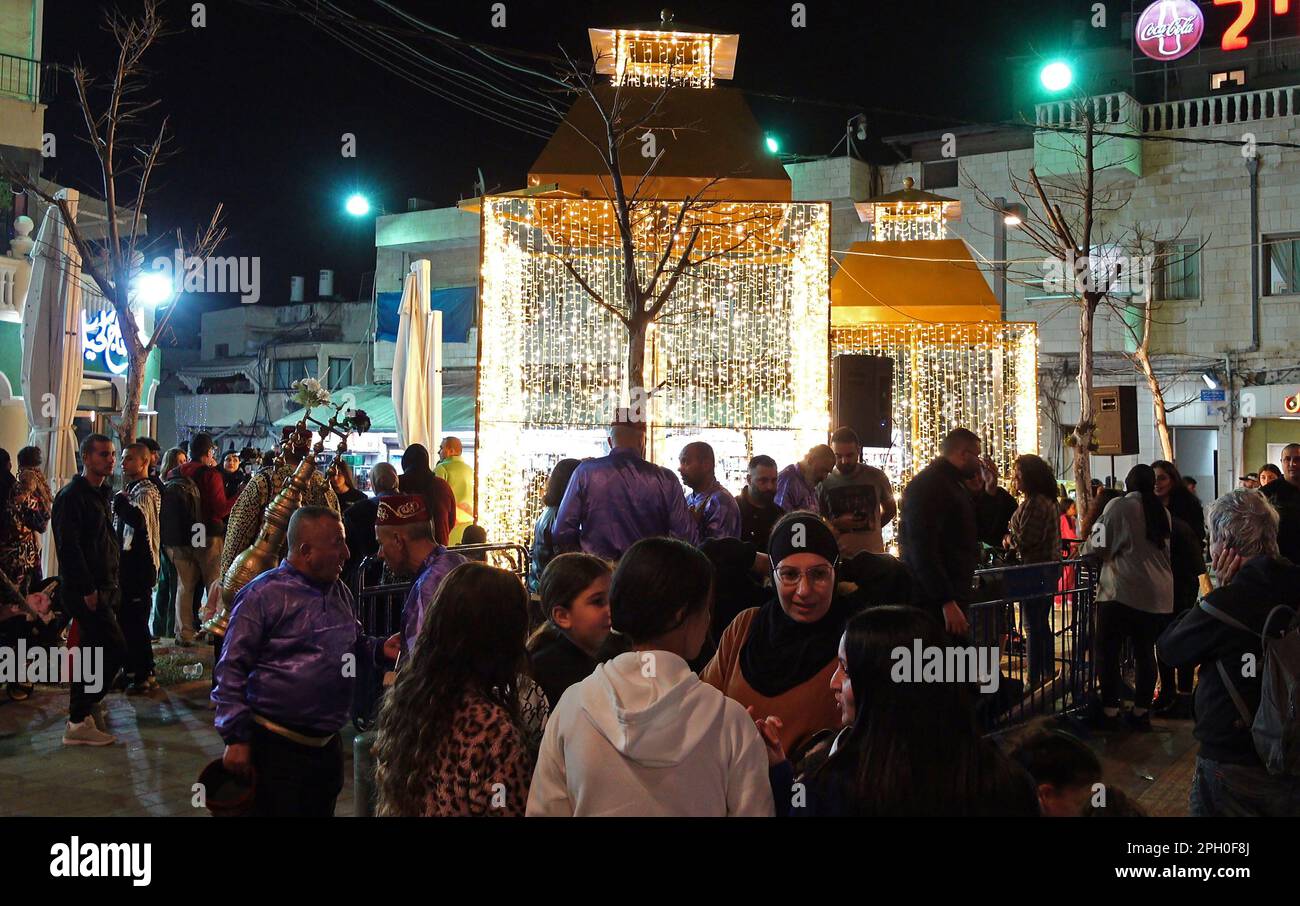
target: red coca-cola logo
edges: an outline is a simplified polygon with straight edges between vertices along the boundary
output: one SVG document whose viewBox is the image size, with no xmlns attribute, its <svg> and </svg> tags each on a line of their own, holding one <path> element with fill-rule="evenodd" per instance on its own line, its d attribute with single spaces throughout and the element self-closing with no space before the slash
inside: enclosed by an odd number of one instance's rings
<svg viewBox="0 0 1300 906">
<path fill-rule="evenodd" d="M 1142 53 L 1150 58 L 1161 61 L 1177 60 L 1191 52 L 1197 47 L 1204 31 L 1204 18 L 1199 6 L 1191 0 L 1158 0 L 1143 11 L 1137 21 L 1135 29 L 1135 40 Z"/>
</svg>

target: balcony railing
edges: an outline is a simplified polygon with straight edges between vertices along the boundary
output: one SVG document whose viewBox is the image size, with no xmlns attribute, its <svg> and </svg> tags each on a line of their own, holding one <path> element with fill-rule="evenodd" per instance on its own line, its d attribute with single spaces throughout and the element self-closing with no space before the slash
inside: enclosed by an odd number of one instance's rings
<svg viewBox="0 0 1300 906">
<path fill-rule="evenodd" d="M 4 54 L 0 54 L 0 95 L 13 97 L 35 104 L 40 98 L 41 80 L 43 65 L 41 61 Z"/>
<path fill-rule="evenodd" d="M 1297 115 L 1297 105 L 1300 101 L 1300 88 L 1291 86 L 1142 105 L 1125 93 L 1094 96 L 1086 99 L 1094 121 L 1100 126 L 1133 122 L 1135 112 L 1143 133 L 1235 124 Z M 1078 100 L 1063 100 L 1036 105 L 1036 125 L 1047 128 L 1078 128 L 1082 123 Z"/>
</svg>

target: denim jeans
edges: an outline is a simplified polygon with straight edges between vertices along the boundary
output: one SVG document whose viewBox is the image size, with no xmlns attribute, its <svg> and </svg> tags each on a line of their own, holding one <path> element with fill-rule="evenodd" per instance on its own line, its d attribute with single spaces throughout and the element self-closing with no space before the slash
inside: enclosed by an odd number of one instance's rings
<svg viewBox="0 0 1300 906">
<path fill-rule="evenodd" d="M 1198 755 L 1189 795 L 1190 814 L 1195 817 L 1300 817 L 1300 778 L 1270 775 L 1263 766 L 1248 766 L 1216 762 Z"/>
<path fill-rule="evenodd" d="M 1033 686 L 1055 674 L 1055 638 L 1051 625 L 1051 613 L 1061 569 L 1060 565 L 1048 563 L 1020 568 L 1004 574 L 1004 578 L 1007 597 L 1019 600 L 1026 637 L 1029 682 Z"/>
</svg>

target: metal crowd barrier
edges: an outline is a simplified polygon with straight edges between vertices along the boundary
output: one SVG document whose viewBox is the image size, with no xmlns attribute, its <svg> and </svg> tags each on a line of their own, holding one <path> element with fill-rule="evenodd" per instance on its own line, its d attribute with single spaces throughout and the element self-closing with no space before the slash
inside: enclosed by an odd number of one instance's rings
<svg viewBox="0 0 1300 906">
<path fill-rule="evenodd" d="M 1094 647 L 1095 601 L 1098 575 L 1093 561 L 1077 557 L 1046 564 L 995 567 L 976 570 L 977 596 L 968 613 L 975 646 L 998 648 L 1000 671 L 997 691 L 981 694 L 977 709 L 983 728 L 991 733 L 1039 716 L 1075 712 L 1088 706 L 1094 687 L 1095 659 Z"/>
<path fill-rule="evenodd" d="M 359 565 L 353 587 L 355 613 L 366 634 L 385 639 L 402 628 L 402 610 L 414 580 L 400 580 L 392 576 L 378 557 L 365 557 Z M 527 587 L 530 559 L 528 549 L 517 543 L 455 545 L 447 549 L 471 559 L 480 559 L 515 573 Z M 363 732 L 372 726 L 377 717 L 383 677 L 372 665 L 359 665 L 353 705 L 353 721 L 358 730 Z"/>
</svg>

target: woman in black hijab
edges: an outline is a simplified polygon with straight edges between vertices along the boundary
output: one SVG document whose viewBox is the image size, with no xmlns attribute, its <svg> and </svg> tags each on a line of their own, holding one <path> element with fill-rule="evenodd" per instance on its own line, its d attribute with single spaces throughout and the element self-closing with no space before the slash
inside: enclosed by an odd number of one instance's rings
<svg viewBox="0 0 1300 906">
<path fill-rule="evenodd" d="M 840 712 L 829 684 L 836 667 L 839 642 L 848 618 L 862 606 L 855 598 L 836 595 L 837 543 L 829 527 L 815 514 L 797 511 L 782 518 L 772 530 L 768 549 L 777 596 L 736 616 L 719 641 L 718 650 L 700 677 L 747 707 L 756 718 L 777 717 L 782 724 L 781 741 L 785 751 L 796 757 L 816 733 L 840 727 Z"/>
</svg>

